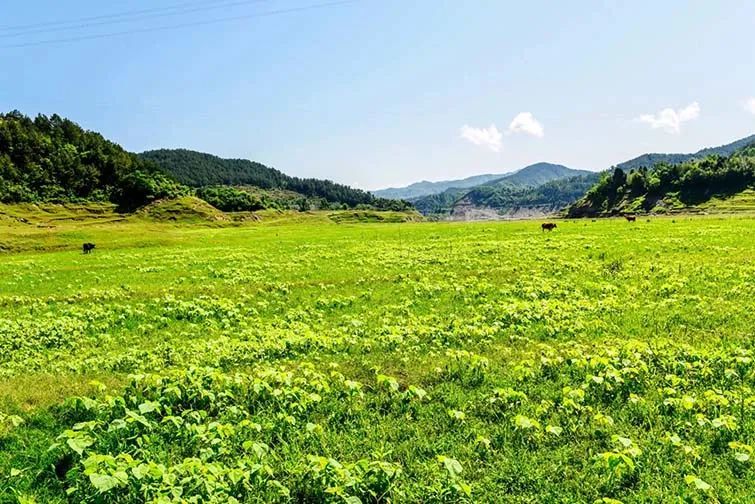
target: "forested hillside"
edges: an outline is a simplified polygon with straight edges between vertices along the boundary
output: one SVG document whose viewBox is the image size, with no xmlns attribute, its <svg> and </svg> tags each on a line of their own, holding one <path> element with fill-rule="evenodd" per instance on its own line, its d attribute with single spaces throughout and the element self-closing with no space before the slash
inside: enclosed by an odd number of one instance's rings
<svg viewBox="0 0 755 504">
<path fill-rule="evenodd" d="M 154 164 L 126 151 L 118 145 L 103 138 L 100 134 L 82 129 L 78 124 L 57 115 L 48 116 L 40 115 L 33 119 L 16 111 L 0 115 L 0 202 L 4 203 L 49 201 L 54 202 L 89 200 L 110 201 L 127 206 L 137 206 L 155 198 L 176 196 L 185 192 L 185 188 L 160 172 Z"/>
<path fill-rule="evenodd" d="M 196 187 L 225 185 L 240 186 L 254 186 L 265 189 L 279 189 L 293 191 L 307 197 L 321 198 L 331 203 L 342 203 L 350 207 L 361 205 L 370 205 L 395 209 L 408 208 L 403 202 L 392 203 L 378 199 L 370 193 L 326 180 L 293 177 L 259 163 L 242 159 L 225 159 L 209 154 L 182 149 L 163 149 L 141 153 L 140 157 L 156 164 L 164 171 L 174 177 L 180 182 L 189 186 Z"/>
<path fill-rule="evenodd" d="M 491 180 L 472 188 L 451 188 L 439 194 L 430 195 L 411 200 L 415 207 L 424 214 L 450 214 L 456 205 L 483 207 L 498 210 L 504 210 L 524 206 L 533 206 L 553 208 L 561 208 L 575 201 L 600 178 L 594 173 L 582 170 L 575 170 L 564 166 L 547 163 L 537 163 L 497 179 Z"/>
<path fill-rule="evenodd" d="M 620 168 L 604 173 L 599 181 L 588 191 L 584 197 L 569 208 L 568 215 L 573 217 L 620 214 L 626 212 L 660 212 L 697 205 L 707 201 L 715 196 L 724 197 L 739 193 L 750 187 L 755 187 L 755 145 L 750 145 L 727 157 L 718 155 L 713 155 L 676 164 L 662 162 L 652 167 L 641 167 L 627 172 Z"/>
<path fill-rule="evenodd" d="M 128 212 L 156 199 L 195 194 L 223 211 L 250 211 L 268 208 L 308 210 L 312 209 L 369 207 L 379 209 L 404 210 L 411 207 L 407 202 L 381 199 L 363 191 L 329 181 L 291 177 L 260 164 L 244 160 L 223 160 L 212 155 L 180 150 L 163 150 L 137 155 L 129 152 L 95 132 L 85 130 L 74 122 L 56 115 L 40 115 L 32 119 L 17 111 L 0 115 L 0 203 L 47 202 L 60 203 L 94 201 L 115 203 Z"/>
<path fill-rule="evenodd" d="M 575 203 L 596 183 L 601 180 L 601 174 L 570 169 L 564 166 L 545 163 L 538 163 L 497 179 L 487 180 L 478 186 L 470 188 L 452 187 L 440 193 L 425 196 L 411 200 L 417 209 L 424 214 L 454 214 L 476 208 L 504 212 L 519 208 L 529 208 L 546 211 L 562 208 Z M 668 197 L 653 193 L 659 186 L 643 177 L 657 165 L 659 177 L 664 177 L 663 173 L 674 171 L 668 167 L 682 164 L 697 166 L 694 161 L 712 156 L 730 156 L 755 142 L 755 134 L 725 145 L 703 149 L 695 153 L 685 154 L 670 154 L 648 153 L 624 162 L 605 172 L 605 176 L 592 200 L 583 199 L 569 211 L 589 215 L 619 210 L 613 208 L 618 201 L 623 201 L 621 208 L 630 211 L 640 211 L 644 207 L 666 199 L 661 205 L 683 206 L 697 198 L 707 189 L 690 189 L 688 182 L 679 182 L 678 188 L 671 187 L 669 193 L 682 189 L 681 200 L 671 193 Z M 609 181 L 616 168 L 634 183 L 634 193 L 609 196 L 612 187 Z M 644 182 L 650 185 L 647 201 L 638 199 L 640 188 Z M 619 178 L 614 190 L 626 184 Z M 710 190 L 721 192 L 719 186 L 710 186 Z M 634 170 L 642 173 L 638 175 L 631 175 Z M 606 193 L 606 200 L 596 201 L 601 198 Z M 611 197 L 619 199 L 611 202 Z M 581 175 L 574 178 L 568 175 Z"/>
<path fill-rule="evenodd" d="M 561 208 L 572 203 L 583 195 L 601 176 L 596 173 L 589 173 L 584 175 L 562 179 L 553 180 L 534 187 L 520 188 L 505 186 L 496 186 L 484 185 L 476 188 L 466 194 L 464 198 L 474 205 L 500 209 L 522 206 L 546 206 L 556 209 Z"/>
<path fill-rule="evenodd" d="M 643 167 L 648 168 L 660 163 L 665 163 L 671 165 L 681 163 L 695 159 L 700 159 L 712 155 L 728 156 L 745 147 L 755 143 L 755 134 L 728 144 L 716 147 L 705 148 L 695 153 L 684 154 L 652 153 L 647 153 L 617 165 L 613 168 L 620 168 L 625 172 Z"/>
</svg>

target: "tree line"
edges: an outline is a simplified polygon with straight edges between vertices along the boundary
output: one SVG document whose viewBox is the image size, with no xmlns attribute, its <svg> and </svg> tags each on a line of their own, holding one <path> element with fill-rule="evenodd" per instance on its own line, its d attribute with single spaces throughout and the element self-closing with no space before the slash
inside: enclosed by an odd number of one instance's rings
<svg viewBox="0 0 755 504">
<path fill-rule="evenodd" d="M 600 175 L 592 173 L 554 180 L 534 187 L 525 187 L 503 184 L 484 184 L 471 189 L 448 189 L 442 193 L 426 196 L 413 200 L 414 206 L 424 214 L 446 214 L 452 211 L 454 206 L 462 200 L 476 206 L 492 208 L 499 210 L 503 210 L 521 207 L 547 207 L 557 209 L 563 208 L 579 199 L 599 179 Z"/>
<path fill-rule="evenodd" d="M 0 201 L 6 203 L 30 202 L 110 201 L 126 206 L 138 206 L 158 197 L 174 197 L 186 192 L 183 186 L 160 171 L 156 165 L 129 152 L 97 133 L 85 130 L 75 123 L 56 114 L 49 117 L 42 115 L 32 119 L 16 111 L 0 115 Z"/>
<path fill-rule="evenodd" d="M 292 177 L 283 173 L 278 170 L 253 161 L 242 159 L 225 159 L 209 154 L 183 149 L 162 149 L 142 153 L 140 157 L 155 163 L 182 183 L 192 187 L 225 186 L 253 186 L 265 189 L 278 189 L 296 192 L 307 198 L 324 200 L 327 204 L 339 207 L 344 205 L 350 209 L 361 205 L 380 209 L 403 210 L 411 208 L 408 202 L 378 198 L 368 192 L 330 181 L 321 179 Z"/>
<path fill-rule="evenodd" d="M 39 115 L 33 119 L 17 111 L 0 114 L 0 203 L 110 201 L 129 211 L 157 199 L 193 194 L 226 211 L 257 210 L 276 203 L 273 199 L 259 197 L 232 185 L 251 185 L 265 189 L 283 189 L 300 193 L 307 206 L 321 208 L 345 208 L 368 207 L 380 209 L 405 210 L 412 207 L 407 202 L 382 199 L 360 190 L 325 180 L 290 177 L 277 170 L 247 160 L 222 160 L 214 156 L 187 151 L 154 151 L 140 155 L 129 152 L 95 132 L 85 130 L 77 124 L 56 114 L 51 116 Z"/>
<path fill-rule="evenodd" d="M 729 156 L 713 155 L 676 164 L 662 162 L 651 167 L 641 167 L 627 171 L 617 167 L 604 173 L 600 180 L 588 190 L 584 197 L 569 209 L 568 215 L 575 216 L 618 213 L 625 209 L 630 208 L 642 211 L 650 211 L 663 198 L 672 195 L 685 205 L 695 205 L 706 201 L 715 196 L 727 196 L 735 194 L 755 185 L 755 145 L 750 145 Z"/>
</svg>

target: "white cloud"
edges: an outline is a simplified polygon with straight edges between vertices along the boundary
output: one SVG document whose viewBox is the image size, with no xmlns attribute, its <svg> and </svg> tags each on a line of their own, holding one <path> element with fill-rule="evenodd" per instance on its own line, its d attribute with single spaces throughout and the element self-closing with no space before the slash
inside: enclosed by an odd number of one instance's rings
<svg viewBox="0 0 755 504">
<path fill-rule="evenodd" d="M 700 113 L 700 106 L 698 102 L 694 102 L 683 108 L 675 110 L 671 108 L 667 108 L 662 110 L 656 114 L 645 114 L 640 116 L 637 120 L 648 124 L 654 129 L 662 129 L 667 132 L 673 134 L 679 134 L 681 130 L 681 124 L 698 118 Z"/>
<path fill-rule="evenodd" d="M 485 146 L 495 152 L 500 152 L 502 148 L 502 134 L 498 129 L 494 123 L 488 128 L 475 128 L 465 125 L 461 128 L 460 133 L 461 138 L 465 139 L 476 145 Z"/>
<path fill-rule="evenodd" d="M 521 112 L 514 118 L 509 126 L 508 131 L 510 133 L 525 133 L 540 138 L 544 137 L 544 128 L 542 124 L 534 118 L 534 116 L 529 112 Z"/>
<path fill-rule="evenodd" d="M 744 105 L 745 110 L 753 114 L 755 114 L 755 97 L 752 97 L 745 100 Z"/>
<path fill-rule="evenodd" d="M 461 137 L 476 145 L 485 146 L 495 152 L 500 152 L 503 147 L 502 142 L 503 134 L 494 123 L 488 128 L 475 128 L 465 125 L 461 128 L 460 133 Z M 518 133 L 523 133 L 542 138 L 544 135 L 544 126 L 529 112 L 521 112 L 513 119 L 505 133 L 507 135 Z"/>
</svg>

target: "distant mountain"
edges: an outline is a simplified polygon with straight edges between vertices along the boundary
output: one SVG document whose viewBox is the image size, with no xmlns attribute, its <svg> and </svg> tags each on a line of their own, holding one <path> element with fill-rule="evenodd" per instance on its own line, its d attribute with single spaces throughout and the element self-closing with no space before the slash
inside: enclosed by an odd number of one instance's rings
<svg viewBox="0 0 755 504">
<path fill-rule="evenodd" d="M 468 220 L 535 217 L 557 213 L 580 198 L 591 187 L 600 179 L 602 174 L 591 172 L 584 175 L 550 181 L 538 186 L 520 188 L 509 186 L 480 186 L 471 190 L 455 202 L 450 210 L 449 217 L 454 220 Z"/>
<path fill-rule="evenodd" d="M 522 197 L 522 204 L 526 204 L 534 198 L 540 201 L 543 197 L 537 198 L 535 189 L 548 183 L 593 175 L 590 171 L 572 169 L 561 165 L 546 163 L 536 163 L 512 173 L 507 174 L 470 188 L 450 188 L 438 194 L 433 194 L 410 200 L 421 213 L 428 214 L 447 214 L 452 212 L 458 202 L 466 208 L 473 206 L 484 206 L 497 209 L 500 205 L 508 206 L 517 206 L 517 199 Z M 566 200 L 565 205 L 571 203 L 585 193 L 583 192 L 572 198 L 566 196 L 575 190 L 571 187 L 553 200 L 559 203 Z M 585 190 L 596 181 L 591 179 Z M 552 194 L 551 189 L 545 188 L 546 194 Z M 559 187 L 555 185 L 549 187 Z"/>
<path fill-rule="evenodd" d="M 568 207 L 570 216 L 601 214 L 626 211 L 645 211 L 657 204 L 680 207 L 709 199 L 714 194 L 726 196 L 751 186 L 749 158 L 740 154 L 744 148 L 755 143 L 755 134 L 726 145 L 705 149 L 689 154 L 646 154 L 620 164 L 605 172 L 580 172 L 560 166 L 540 163 L 472 188 L 447 190 L 442 193 L 413 200 L 417 209 L 424 213 L 445 214 L 454 219 L 526 217 L 555 213 Z M 711 166 L 724 161 L 702 161 L 713 155 L 726 157 L 740 153 L 717 173 Z M 624 176 L 624 182 L 612 179 L 617 168 Z M 691 180 L 696 177 L 703 181 L 696 186 Z M 633 189 L 625 190 L 622 184 L 632 185 Z M 657 188 L 667 184 L 662 195 Z M 726 182 L 721 182 L 720 177 L 728 177 Z"/>
<path fill-rule="evenodd" d="M 551 181 L 589 174 L 593 172 L 585 170 L 572 169 L 562 165 L 540 162 L 526 167 L 497 179 L 485 183 L 480 185 L 493 186 L 499 186 L 506 185 L 512 187 L 536 187 Z"/>
<path fill-rule="evenodd" d="M 427 181 L 417 182 L 404 187 L 396 188 L 389 188 L 372 191 L 375 196 L 393 199 L 400 199 L 409 200 L 432 194 L 438 194 L 448 189 L 455 188 L 460 189 L 473 187 L 505 176 L 507 174 L 484 174 L 469 177 L 464 179 L 433 182 Z"/>
<path fill-rule="evenodd" d="M 400 210 L 396 207 L 406 207 L 405 203 L 382 200 L 365 191 L 327 180 L 293 177 L 257 162 L 243 159 L 225 159 L 209 154 L 183 149 L 162 149 L 140 153 L 139 157 L 156 165 L 166 173 L 185 185 L 197 188 L 211 186 L 251 186 L 263 189 L 292 191 L 308 198 L 320 198 L 330 203 L 341 203 L 351 207 L 359 205 L 369 205 Z"/>
<path fill-rule="evenodd" d="M 424 196 L 439 195 L 450 191 L 450 194 L 458 194 L 464 189 L 472 188 L 483 185 L 505 183 L 509 185 L 521 187 L 533 187 L 552 180 L 589 173 L 583 170 L 574 170 L 561 165 L 540 162 L 513 172 L 497 174 L 487 174 L 472 176 L 464 179 L 433 182 L 425 181 L 417 182 L 405 187 L 384 189 L 372 191 L 374 195 L 385 198 L 413 201 Z"/>
<path fill-rule="evenodd" d="M 454 209 L 461 204 L 488 207 L 498 209 L 505 209 L 524 206 L 532 206 L 554 208 L 561 208 L 575 201 L 600 179 L 601 174 L 589 172 L 585 174 L 572 177 L 552 180 L 533 187 L 518 187 L 503 185 L 485 185 L 477 187 L 466 193 L 460 201 L 455 205 Z"/>
<path fill-rule="evenodd" d="M 714 154 L 724 156 L 729 156 L 742 148 L 755 143 L 755 134 L 728 144 L 716 147 L 708 148 L 703 149 L 694 153 L 684 154 L 679 154 L 647 153 L 617 165 L 613 168 L 619 168 L 626 172 L 642 167 L 650 168 L 659 163 L 678 164 L 694 159 L 700 159 Z"/>
</svg>

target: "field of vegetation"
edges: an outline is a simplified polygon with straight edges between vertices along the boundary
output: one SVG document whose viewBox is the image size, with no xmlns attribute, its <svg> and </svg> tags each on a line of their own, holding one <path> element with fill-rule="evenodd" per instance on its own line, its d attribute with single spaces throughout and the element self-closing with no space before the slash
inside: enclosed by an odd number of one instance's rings
<svg viewBox="0 0 755 504">
<path fill-rule="evenodd" d="M 39 503 L 305 502 L 376 503 L 513 502 L 599 503 L 666 502 L 751 503 L 755 485 L 755 354 L 755 220 L 748 217 L 692 217 L 561 221 L 552 233 L 541 232 L 538 222 L 480 223 L 369 223 L 372 219 L 300 214 L 295 221 L 192 225 L 130 218 L 63 218 L 45 227 L 15 215 L 0 222 L 0 295 L 0 502 Z M 80 253 L 84 241 L 97 243 L 92 255 Z"/>
</svg>

